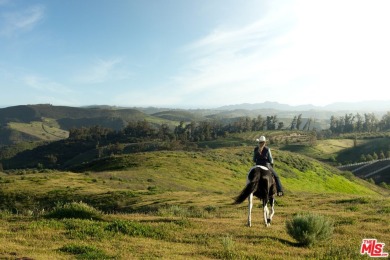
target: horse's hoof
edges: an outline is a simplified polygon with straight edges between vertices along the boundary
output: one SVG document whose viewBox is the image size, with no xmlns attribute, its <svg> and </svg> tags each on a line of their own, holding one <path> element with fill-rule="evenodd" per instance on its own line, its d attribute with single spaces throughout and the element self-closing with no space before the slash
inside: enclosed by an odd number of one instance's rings
<svg viewBox="0 0 390 260">
<path fill-rule="evenodd" d="M 267 219 L 267 224 L 270 224 L 271 223 L 271 219 Z"/>
</svg>

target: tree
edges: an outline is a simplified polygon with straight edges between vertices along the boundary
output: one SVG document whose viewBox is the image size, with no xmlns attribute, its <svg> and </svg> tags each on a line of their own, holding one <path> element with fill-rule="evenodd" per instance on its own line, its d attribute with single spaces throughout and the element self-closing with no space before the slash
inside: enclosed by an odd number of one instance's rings
<svg viewBox="0 0 390 260">
<path fill-rule="evenodd" d="M 187 136 L 185 132 L 186 130 L 184 123 L 184 121 L 180 121 L 179 125 L 175 127 L 174 133 L 176 138 L 176 140 L 187 141 Z"/>
<path fill-rule="evenodd" d="M 295 115 L 292 121 L 290 126 L 290 130 L 295 130 L 297 125 L 297 118 Z"/>
<path fill-rule="evenodd" d="M 363 124 L 363 127 L 364 131 L 371 132 L 372 132 L 376 131 L 377 123 L 378 122 L 377 118 L 376 118 L 374 113 L 370 113 L 368 114 L 364 114 L 365 120 Z"/>
<path fill-rule="evenodd" d="M 299 114 L 296 122 L 296 129 L 299 130 L 300 130 L 300 129 L 302 122 L 302 114 Z"/>
<path fill-rule="evenodd" d="M 361 132 L 363 131 L 363 118 L 358 112 L 356 115 L 356 121 L 357 119 L 356 124 L 356 131 Z"/>
<path fill-rule="evenodd" d="M 172 137 L 172 134 L 170 129 L 168 125 L 164 123 L 160 125 L 158 129 L 157 135 L 160 140 L 166 141 L 170 141 Z"/>
<path fill-rule="evenodd" d="M 252 131 L 259 131 L 264 130 L 264 124 L 265 122 L 261 115 L 257 115 L 259 116 L 251 121 L 253 121 L 252 126 Z"/>
<path fill-rule="evenodd" d="M 313 119 L 312 118 L 308 118 L 302 130 L 304 131 L 308 130 L 306 131 L 310 131 L 310 126 L 312 122 Z"/>
<path fill-rule="evenodd" d="M 337 128 L 338 124 L 338 121 L 335 116 L 332 115 L 330 119 L 330 129 L 332 132 L 333 133 L 337 133 L 338 129 L 337 130 L 338 126 Z"/>
<path fill-rule="evenodd" d="M 50 154 L 46 156 L 50 163 L 55 164 L 57 161 L 57 157 L 55 155 L 51 154 Z"/>
<path fill-rule="evenodd" d="M 390 112 L 387 112 L 382 118 L 380 122 L 380 129 L 381 131 L 385 131 L 390 129 Z"/>
<path fill-rule="evenodd" d="M 267 130 L 275 130 L 276 128 L 276 124 L 278 121 L 276 114 L 275 116 L 267 116 L 266 122 L 266 126 Z"/>
<path fill-rule="evenodd" d="M 346 133 L 350 133 L 354 132 L 354 123 L 355 115 L 354 117 L 352 113 L 348 114 L 346 114 L 344 118 L 344 131 L 342 132 Z"/>
</svg>

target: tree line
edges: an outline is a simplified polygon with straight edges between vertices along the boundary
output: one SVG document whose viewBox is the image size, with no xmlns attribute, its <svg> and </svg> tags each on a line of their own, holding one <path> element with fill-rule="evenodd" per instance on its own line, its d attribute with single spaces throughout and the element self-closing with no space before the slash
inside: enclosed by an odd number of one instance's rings
<svg viewBox="0 0 390 260">
<path fill-rule="evenodd" d="M 178 125 L 173 128 L 164 123 L 159 125 L 151 123 L 145 120 L 141 120 L 133 122 L 129 122 L 122 130 L 118 131 L 100 126 L 76 128 L 69 129 L 69 139 L 76 140 L 105 140 L 109 139 L 121 142 L 132 142 L 152 140 L 158 139 L 164 141 L 185 141 L 193 142 L 214 140 L 221 137 L 226 137 L 228 134 L 254 131 L 275 130 L 280 130 L 284 128 L 283 122 L 279 122 L 277 116 L 268 116 L 264 118 L 260 115 L 255 118 L 245 117 L 241 117 L 232 122 L 226 123 L 217 120 L 203 121 L 198 122 L 192 121 L 188 123 L 181 121 Z"/>
<path fill-rule="evenodd" d="M 306 119 L 304 124 L 301 113 L 293 118 L 290 125 L 285 127 L 284 123 L 279 121 L 277 115 L 263 117 L 260 115 L 255 118 L 245 117 L 240 117 L 231 122 L 225 122 L 216 120 L 202 121 L 198 122 L 192 121 L 188 123 L 181 121 L 176 127 L 171 127 L 167 124 L 155 124 L 145 120 L 141 120 L 130 122 L 120 131 L 100 126 L 76 128 L 69 129 L 69 138 L 75 140 L 113 140 L 119 142 L 135 142 L 151 140 L 174 141 L 193 142 L 214 140 L 221 137 L 225 137 L 229 134 L 255 131 L 278 130 L 304 130 L 302 131 L 316 130 L 312 125 L 314 121 L 312 118 Z M 379 120 L 373 113 L 357 114 L 350 113 L 339 117 L 331 116 L 330 121 L 330 126 L 328 130 L 323 130 L 335 134 L 360 132 L 377 132 L 390 130 L 390 112 L 388 112 Z"/>
<path fill-rule="evenodd" d="M 387 112 L 380 120 L 376 117 L 374 113 L 366 113 L 362 115 L 358 113 L 354 114 L 350 113 L 340 117 L 331 116 L 330 121 L 330 126 L 329 130 L 335 134 L 347 133 L 364 132 L 378 132 L 390 130 L 390 112 Z"/>
</svg>

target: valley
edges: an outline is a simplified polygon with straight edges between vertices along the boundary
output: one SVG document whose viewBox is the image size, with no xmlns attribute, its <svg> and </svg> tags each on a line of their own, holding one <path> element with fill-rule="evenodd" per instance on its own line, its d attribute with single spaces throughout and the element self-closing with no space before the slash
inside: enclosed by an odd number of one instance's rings
<svg viewBox="0 0 390 260">
<path fill-rule="evenodd" d="M 362 154 L 366 157 L 385 151 L 390 145 L 388 132 L 360 134 L 359 138 L 342 137 L 324 138 L 310 131 L 272 130 L 229 133 L 222 137 L 194 141 L 174 140 L 170 136 L 142 138 L 116 131 L 111 132 L 99 127 L 73 129 L 65 130 L 57 120 L 44 117 L 45 122 L 22 120 L 7 122 L 13 130 L 36 138 L 2 148 L 0 175 L 0 258 L 9 259 L 29 258 L 34 259 L 292 259 L 367 259 L 358 252 L 363 239 L 374 238 L 385 245 L 385 251 L 389 252 L 390 234 L 390 192 L 385 171 L 369 178 L 360 178 L 341 166 L 360 160 Z M 275 215 L 271 227 L 266 228 L 263 223 L 260 201 L 256 200 L 251 228 L 246 226 L 247 204 L 233 205 L 233 200 L 245 185 L 246 175 L 252 164 L 252 154 L 259 132 L 267 136 L 275 161 L 275 167 L 285 188 L 285 195 L 276 198 Z M 301 213 L 310 213 L 326 217 L 334 224 L 334 231 L 331 239 L 310 247 L 302 246 L 286 232 L 286 222 Z M 168 125 L 186 126 L 172 117 L 160 112 L 161 120 L 174 120 Z M 127 128 L 128 134 L 135 129 L 147 129 L 148 124 L 135 123 L 133 128 Z M 39 134 L 42 129 L 47 135 Z"/>
</svg>

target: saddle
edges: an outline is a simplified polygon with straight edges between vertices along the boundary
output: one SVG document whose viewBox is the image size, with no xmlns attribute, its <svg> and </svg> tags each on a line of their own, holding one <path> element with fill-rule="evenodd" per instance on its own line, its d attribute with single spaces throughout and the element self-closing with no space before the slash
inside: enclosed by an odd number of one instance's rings
<svg viewBox="0 0 390 260">
<path fill-rule="evenodd" d="M 249 172 L 251 172 L 252 169 L 257 168 L 261 168 L 263 170 L 270 171 L 272 175 L 272 179 L 273 181 L 272 185 L 269 190 L 269 196 L 272 197 L 276 194 L 277 194 L 276 182 L 275 177 L 271 170 L 267 167 L 262 165 L 257 165 L 253 167 L 252 167 Z M 255 192 L 254 196 L 255 195 L 259 197 L 263 196 L 260 194 L 261 193 Z M 268 167 L 268 164 L 267 165 Z"/>
</svg>

